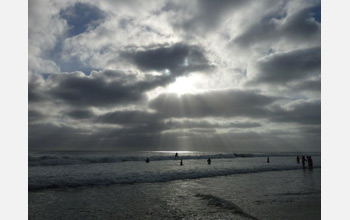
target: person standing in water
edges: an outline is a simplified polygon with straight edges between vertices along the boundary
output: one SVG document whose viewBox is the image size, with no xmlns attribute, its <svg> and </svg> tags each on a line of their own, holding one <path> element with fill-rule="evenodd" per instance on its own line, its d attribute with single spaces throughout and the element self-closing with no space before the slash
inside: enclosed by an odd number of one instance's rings
<svg viewBox="0 0 350 220">
<path fill-rule="evenodd" d="M 208 158 L 207 162 L 210 166 L 211 162 L 211 160 L 212 159 Z"/>
<path fill-rule="evenodd" d="M 304 169 L 305 167 L 305 162 L 306 160 L 304 155 L 302 155 L 302 163 Z"/>
<path fill-rule="evenodd" d="M 309 168 L 313 168 L 313 161 L 310 155 L 308 158 L 308 164 Z"/>
<path fill-rule="evenodd" d="M 296 158 L 298 165 L 300 163 L 300 159 L 298 154 Z"/>
<path fill-rule="evenodd" d="M 145 163 L 149 163 L 150 161 L 148 157 L 147 157 L 145 161 L 147 162 Z"/>
<path fill-rule="evenodd" d="M 267 163 L 270 163 L 269 156 L 267 156 Z"/>
<path fill-rule="evenodd" d="M 180 164 L 182 167 L 183 163 L 183 160 L 181 159 Z"/>
<path fill-rule="evenodd" d="M 175 158 L 178 158 L 178 153 L 176 151 L 175 156 Z"/>
</svg>

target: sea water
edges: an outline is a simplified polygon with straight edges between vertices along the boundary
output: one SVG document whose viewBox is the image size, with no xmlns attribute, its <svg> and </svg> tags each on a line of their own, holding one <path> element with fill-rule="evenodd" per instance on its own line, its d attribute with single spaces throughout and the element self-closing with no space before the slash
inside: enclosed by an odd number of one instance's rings
<svg viewBox="0 0 350 220">
<path fill-rule="evenodd" d="M 33 151 L 29 153 L 29 219 L 36 219 L 296 219 L 300 218 L 309 219 L 320 219 L 320 169 L 321 165 L 319 153 L 304 153 L 313 157 L 313 169 L 303 169 L 301 163 L 297 163 L 295 156 L 303 153 L 228 153 L 188 152 L 178 152 L 180 157 L 176 158 L 174 152 L 54 152 Z M 144 161 L 147 157 L 151 160 L 148 164 Z M 207 163 L 207 158 L 211 158 L 211 165 Z M 182 158 L 184 166 L 179 166 Z M 267 164 L 267 155 L 271 160 Z"/>
</svg>

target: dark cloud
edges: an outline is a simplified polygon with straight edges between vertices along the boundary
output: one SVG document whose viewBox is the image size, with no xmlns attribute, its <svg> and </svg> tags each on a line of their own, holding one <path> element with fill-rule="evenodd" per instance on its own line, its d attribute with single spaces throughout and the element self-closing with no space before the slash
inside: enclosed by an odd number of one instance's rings
<svg viewBox="0 0 350 220">
<path fill-rule="evenodd" d="M 143 149 L 154 149 L 154 144 L 159 142 L 160 136 L 159 129 L 150 130 L 150 125 L 147 129 L 142 127 L 133 129 L 127 128 L 123 129 L 119 128 L 101 128 L 97 130 L 91 130 L 71 127 L 66 125 L 46 124 L 35 124 L 33 125 L 29 125 L 29 149 L 33 150 L 37 149 L 54 150 L 77 150 L 83 148 L 87 150 L 92 149 L 96 150 L 101 149 L 131 149 L 135 148 L 140 150 Z"/>
<path fill-rule="evenodd" d="M 144 93 L 160 86 L 165 86 L 172 82 L 176 79 L 176 75 L 160 75 L 156 76 L 152 75 L 146 75 L 143 80 L 137 80 L 134 74 L 128 74 L 117 71 L 101 71 L 99 72 L 93 71 L 91 75 L 86 75 L 80 72 L 65 74 L 54 74 L 49 76 L 41 86 L 34 80 L 29 82 L 29 98 L 30 102 L 41 101 L 45 99 L 60 100 L 70 105 L 83 107 L 96 106 L 111 106 L 141 102 L 146 99 Z"/>
<path fill-rule="evenodd" d="M 39 74 L 34 74 L 30 77 L 29 84 L 29 102 L 33 103 L 41 101 L 55 101 L 60 100 L 70 105 L 82 107 L 95 106 L 108 106 L 140 101 L 144 99 L 145 97 L 143 93 L 145 90 L 137 87 L 135 76 L 116 71 L 103 71 L 99 72 L 93 71 L 91 75 L 86 75 L 81 72 L 66 73 L 58 74 L 51 74 L 47 76 L 45 80 Z"/>
<path fill-rule="evenodd" d="M 162 118 L 159 114 L 150 112 L 136 110 L 130 111 L 131 110 L 127 111 L 117 111 L 108 113 L 101 115 L 96 118 L 96 122 L 112 124 L 150 124 L 155 123 L 161 120 Z"/>
<path fill-rule="evenodd" d="M 318 9 L 320 14 L 321 8 L 316 6 L 315 8 L 314 6 L 302 10 L 290 16 L 286 21 L 283 28 L 281 30 L 284 36 L 292 40 L 303 40 L 316 37 L 320 40 L 321 34 L 321 27 L 320 23 L 316 20 L 315 19 L 315 9 Z"/>
<path fill-rule="evenodd" d="M 95 115 L 91 110 L 81 109 L 74 109 L 76 110 L 67 111 L 69 112 L 64 112 L 64 114 L 69 116 L 75 119 L 90 119 L 95 117 Z"/>
<path fill-rule="evenodd" d="M 189 150 L 213 151 L 230 151 L 234 150 L 231 146 L 239 146 L 248 151 L 253 150 L 257 151 L 262 150 L 274 150 L 291 149 L 302 150 L 305 146 L 309 149 L 319 150 L 320 143 L 320 139 L 319 135 L 304 135 L 304 132 L 308 130 L 317 132 L 317 128 L 313 128 L 301 129 L 301 133 L 276 131 L 259 133 L 250 131 L 248 132 L 222 133 L 215 132 L 215 129 L 195 129 L 192 131 L 182 131 L 166 133 L 161 133 L 155 129 L 153 131 L 143 132 L 142 129 L 134 132 L 130 129 L 121 129 L 109 128 L 92 131 L 65 126 L 61 126 L 50 124 L 37 124 L 33 125 L 29 125 L 29 145 L 31 150 L 39 149 L 52 150 L 61 150 L 98 149 L 102 150 L 109 149 L 148 150 L 158 150 L 156 149 L 169 150 L 175 149 L 179 146 L 185 147 Z"/>
<path fill-rule="evenodd" d="M 317 80 L 307 80 L 296 83 L 298 84 L 292 85 L 289 87 L 295 91 L 312 91 L 321 92 L 321 80 L 319 79 Z"/>
<path fill-rule="evenodd" d="M 181 44 L 176 44 L 169 47 L 163 47 L 139 51 L 134 51 L 124 52 L 123 56 L 136 64 L 141 70 L 150 70 L 163 71 L 161 75 L 154 75 L 146 74 L 143 80 L 138 80 L 133 73 L 127 73 L 107 70 L 98 72 L 93 70 L 89 76 L 80 72 L 75 72 L 67 74 L 52 74 L 47 76 L 44 84 L 50 84 L 48 93 L 44 93 L 43 89 L 39 89 L 35 78 L 29 82 L 29 99 L 31 102 L 38 101 L 43 99 L 42 94 L 49 96 L 48 98 L 61 100 L 71 105 L 84 107 L 93 106 L 109 106 L 139 102 L 145 100 L 145 92 L 161 86 L 165 86 L 175 81 L 176 77 L 196 71 L 206 71 L 212 68 L 203 54 L 203 50 L 196 46 L 192 46 Z"/>
<path fill-rule="evenodd" d="M 188 45 L 179 43 L 170 46 L 164 45 L 159 47 L 153 48 L 148 47 L 143 50 L 133 51 L 127 51 L 122 53 L 121 55 L 128 60 L 136 64 L 139 69 L 146 71 L 152 70 L 159 71 L 165 71 L 165 74 L 176 75 L 174 76 L 180 75 L 194 71 L 204 71 L 210 69 L 211 67 L 209 64 L 207 59 L 205 58 L 203 49 L 198 46 Z"/>
<path fill-rule="evenodd" d="M 321 125 L 311 125 L 309 126 L 304 126 L 300 128 L 299 127 L 299 131 L 303 133 L 304 134 L 312 135 L 316 136 L 321 137 Z"/>
<path fill-rule="evenodd" d="M 255 93 L 254 91 L 232 90 L 225 90 L 221 91 L 216 91 L 198 94 L 186 94 L 178 97 L 176 94 L 163 94 L 154 99 L 149 102 L 149 106 L 167 117 L 206 117 L 210 116 L 219 117 L 247 116 L 254 117 L 263 116 L 266 112 L 265 107 L 277 100 L 275 97 L 271 97 Z"/>
<path fill-rule="evenodd" d="M 64 101 L 72 105 L 79 106 L 111 106 L 121 104 L 125 104 L 140 101 L 145 98 L 141 89 L 134 85 L 126 84 L 125 82 L 118 80 L 107 81 L 103 77 L 95 76 L 84 76 L 76 74 L 69 74 L 63 75 L 55 76 L 53 80 L 55 80 L 57 84 L 51 89 L 50 93 L 53 97 Z"/>
<path fill-rule="evenodd" d="M 89 118 L 96 123 L 124 125 L 129 129 L 131 129 L 126 132 L 142 131 L 146 132 L 153 131 L 160 131 L 178 129 L 209 128 L 207 129 L 216 128 L 250 128 L 259 127 L 262 125 L 260 123 L 252 122 L 238 122 L 222 123 L 210 122 L 206 120 L 185 120 L 179 121 L 175 120 L 165 121 L 165 116 L 157 112 L 153 112 L 137 110 L 121 110 L 107 113 L 99 115 L 94 114 L 88 110 L 74 110 L 66 113 L 70 116 L 76 119 L 82 119 Z"/>
<path fill-rule="evenodd" d="M 228 126 L 232 128 L 232 127 L 235 128 L 248 128 L 261 127 L 261 124 L 260 123 L 252 122 L 237 122 L 235 123 L 230 123 Z"/>
<path fill-rule="evenodd" d="M 299 101 L 296 101 L 286 107 L 282 107 L 273 103 L 279 99 L 277 98 L 258 94 L 252 91 L 226 90 L 197 94 L 187 94 L 180 96 L 169 94 L 161 95 L 153 100 L 150 101 L 150 107 L 156 110 L 165 117 L 193 118 L 208 117 L 237 117 L 260 118 L 270 120 L 276 122 L 283 122 L 303 124 L 320 124 L 321 114 L 320 100 L 308 101 L 303 100 Z M 231 124 L 230 127 L 239 127 L 239 124 Z M 242 124 L 240 125 L 243 127 L 246 125 Z"/>
<path fill-rule="evenodd" d="M 45 115 L 40 111 L 34 110 L 29 109 L 28 112 L 28 123 L 31 123 L 39 121 L 43 119 L 44 117 L 45 119 Z"/>
<path fill-rule="evenodd" d="M 91 144 L 95 145 L 94 147 L 98 146 L 96 141 L 89 137 L 90 133 L 85 130 L 81 130 L 73 128 L 69 126 L 61 125 L 60 126 L 52 124 L 32 124 L 34 125 L 29 124 L 28 131 L 28 142 L 30 150 L 41 149 L 51 150 L 54 149 L 61 149 L 66 150 L 73 149 L 73 150 L 83 146 L 83 144 Z M 90 145 L 86 145 L 87 148 Z"/>
<path fill-rule="evenodd" d="M 321 67 L 321 50 L 320 47 L 311 48 L 296 50 L 283 53 L 279 53 L 269 56 L 258 62 L 258 74 L 252 82 L 255 83 L 267 83 L 271 84 L 278 83 L 284 83 L 295 80 L 302 79 L 312 76 L 319 76 Z"/>
<path fill-rule="evenodd" d="M 68 7 L 60 11 L 59 15 L 60 13 L 61 18 L 65 19 L 69 27 L 68 31 L 70 36 L 73 36 L 78 35 L 96 27 L 105 17 L 106 15 L 104 12 L 97 7 L 89 4 L 83 3 L 76 3 L 75 5 L 71 6 Z"/>
<path fill-rule="evenodd" d="M 259 21 L 254 24 L 248 28 L 240 35 L 233 40 L 233 43 L 245 48 L 252 45 L 261 43 L 267 41 L 271 42 L 285 39 L 291 42 L 304 42 L 310 38 L 314 40 L 320 42 L 321 31 L 321 27 L 319 22 L 314 19 L 315 13 L 315 7 L 314 6 L 302 10 L 288 16 L 285 11 L 281 10 L 275 11 L 271 14 L 265 16 Z"/>
<path fill-rule="evenodd" d="M 314 100 L 310 101 L 304 100 L 300 100 L 302 101 L 296 101 L 289 106 L 288 105 L 288 109 L 285 109 L 279 108 L 273 111 L 273 113 L 271 116 L 271 120 L 275 121 L 276 122 L 290 122 L 302 124 L 310 124 L 321 125 L 321 101 L 319 100 Z"/>
<path fill-rule="evenodd" d="M 31 75 L 29 76 L 28 89 L 28 102 L 37 102 L 41 101 L 45 98 L 45 94 L 41 91 L 41 87 L 42 77 L 39 75 Z"/>
</svg>

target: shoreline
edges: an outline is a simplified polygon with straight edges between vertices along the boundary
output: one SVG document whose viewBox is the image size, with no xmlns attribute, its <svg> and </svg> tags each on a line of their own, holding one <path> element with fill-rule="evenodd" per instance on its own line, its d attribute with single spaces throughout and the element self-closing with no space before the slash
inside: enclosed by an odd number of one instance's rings
<svg viewBox="0 0 350 220">
<path fill-rule="evenodd" d="M 321 197 L 320 178 L 321 169 L 311 170 L 296 170 L 243 174 L 197 179 L 177 180 L 166 182 L 151 183 L 119 184 L 114 185 L 45 190 L 33 192 L 29 191 L 29 219 L 140 219 L 202 219 L 205 215 L 209 219 L 249 219 L 248 215 L 260 219 L 276 219 L 271 217 L 277 217 L 277 219 L 293 219 L 303 218 L 310 219 L 319 219 L 321 211 L 320 201 Z M 238 213 L 246 213 L 242 215 Z"/>
</svg>

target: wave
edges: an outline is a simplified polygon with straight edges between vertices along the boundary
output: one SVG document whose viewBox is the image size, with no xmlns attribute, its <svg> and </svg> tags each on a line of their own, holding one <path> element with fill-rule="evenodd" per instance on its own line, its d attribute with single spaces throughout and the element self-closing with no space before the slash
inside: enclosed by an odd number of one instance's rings
<svg viewBox="0 0 350 220">
<path fill-rule="evenodd" d="M 113 163 L 135 161 L 144 161 L 148 157 L 151 161 L 172 160 L 177 159 L 173 156 L 165 155 L 151 156 L 89 156 L 73 156 L 51 155 L 45 155 L 41 156 L 28 156 L 28 166 L 46 166 L 69 165 L 79 164 L 98 163 Z M 285 153 L 274 153 L 270 154 L 250 153 L 224 153 L 222 154 L 217 154 L 195 155 L 185 155 L 180 157 L 180 159 L 205 159 L 209 158 L 216 159 L 229 159 L 243 157 L 243 158 L 254 157 L 268 157 L 266 156 L 275 157 L 289 157 L 294 156 L 297 154 Z"/>
<path fill-rule="evenodd" d="M 119 162 L 138 161 L 144 161 L 147 156 L 116 156 L 94 157 L 81 157 L 59 156 L 42 156 L 36 157 L 30 156 L 28 161 L 29 166 L 43 166 L 66 165 L 82 164 L 95 163 L 115 163 Z M 215 154 L 211 155 L 188 155 L 179 157 L 182 159 L 206 159 L 209 157 L 215 159 L 233 158 L 236 156 L 232 154 Z M 150 161 L 173 160 L 177 159 L 173 156 L 149 156 Z"/>
<path fill-rule="evenodd" d="M 176 171 L 154 172 L 136 172 L 119 174 L 115 173 L 108 173 L 98 174 L 94 173 L 77 176 L 73 176 L 68 173 L 53 177 L 43 176 L 29 177 L 29 182 L 28 186 L 30 191 L 55 188 L 65 188 L 85 186 L 95 186 L 102 185 L 123 184 L 145 183 L 164 182 L 176 180 L 205 178 L 232 175 L 237 174 L 260 173 L 258 172 L 277 171 L 292 170 L 301 169 L 300 165 L 283 165 L 285 166 L 273 167 L 247 168 L 243 169 L 235 169 L 235 168 L 216 170 L 186 170 Z M 320 168 L 320 166 L 314 166 L 314 168 Z"/>
</svg>

